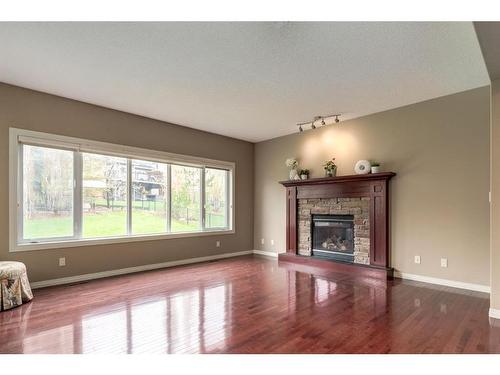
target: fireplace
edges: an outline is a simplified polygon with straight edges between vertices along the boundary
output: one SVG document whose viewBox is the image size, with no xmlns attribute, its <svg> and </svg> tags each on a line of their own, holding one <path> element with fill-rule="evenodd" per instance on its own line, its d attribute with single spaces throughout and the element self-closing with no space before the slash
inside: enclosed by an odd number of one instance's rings
<svg viewBox="0 0 500 375">
<path fill-rule="evenodd" d="M 339 215 L 313 214 L 311 222 L 312 256 L 324 257 L 351 263 L 354 261 L 354 215 Z"/>
<path fill-rule="evenodd" d="M 391 277 L 393 270 L 390 266 L 389 239 L 389 180 L 396 175 L 392 172 L 369 174 L 282 181 L 281 184 L 286 187 L 286 253 L 280 253 L 278 257 L 280 261 L 309 265 L 344 272 L 354 272 L 368 276 L 383 277 Z"/>
</svg>

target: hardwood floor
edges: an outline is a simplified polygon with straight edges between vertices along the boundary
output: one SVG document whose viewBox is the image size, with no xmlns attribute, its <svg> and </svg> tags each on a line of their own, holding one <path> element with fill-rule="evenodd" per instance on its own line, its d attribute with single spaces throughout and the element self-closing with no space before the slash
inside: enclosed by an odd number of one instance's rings
<svg viewBox="0 0 500 375">
<path fill-rule="evenodd" d="M 0 352 L 7 353 L 312 353 L 500 353 L 500 323 L 488 319 L 489 298 L 487 294 L 400 280 L 386 281 L 293 265 L 255 256 L 246 256 L 231 259 L 97 280 L 80 284 L 35 290 L 35 300 L 19 308 L 0 313 Z"/>
</svg>

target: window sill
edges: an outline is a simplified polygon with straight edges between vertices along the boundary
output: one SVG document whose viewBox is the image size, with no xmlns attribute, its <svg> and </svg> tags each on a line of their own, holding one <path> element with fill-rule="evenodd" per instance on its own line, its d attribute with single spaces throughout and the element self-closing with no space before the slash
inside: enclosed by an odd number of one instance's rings
<svg viewBox="0 0 500 375">
<path fill-rule="evenodd" d="M 103 245 L 121 243 L 140 242 L 149 241 L 175 239 L 220 235 L 234 234 L 236 232 L 231 229 L 224 229 L 220 230 L 209 230 L 201 232 L 184 232 L 164 234 L 139 235 L 123 237 L 105 238 L 85 239 L 61 241 L 31 243 L 11 244 L 10 252 L 18 252 L 64 248 L 89 246 L 98 245 Z"/>
</svg>

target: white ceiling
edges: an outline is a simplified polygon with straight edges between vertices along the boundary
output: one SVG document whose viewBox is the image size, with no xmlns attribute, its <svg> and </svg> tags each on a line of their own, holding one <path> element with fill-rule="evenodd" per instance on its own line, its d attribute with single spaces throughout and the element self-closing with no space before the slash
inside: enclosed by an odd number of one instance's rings
<svg viewBox="0 0 500 375">
<path fill-rule="evenodd" d="M 489 79 L 472 23 L 467 22 L 457 23 L 362 23 L 328 22 L 308 23 L 286 22 L 258 23 L 166 23 L 0 23 L 0 81 L 198 129 L 255 142 L 295 132 L 297 122 L 307 121 L 315 115 L 343 112 L 342 119 L 353 118 L 489 84 Z"/>
</svg>

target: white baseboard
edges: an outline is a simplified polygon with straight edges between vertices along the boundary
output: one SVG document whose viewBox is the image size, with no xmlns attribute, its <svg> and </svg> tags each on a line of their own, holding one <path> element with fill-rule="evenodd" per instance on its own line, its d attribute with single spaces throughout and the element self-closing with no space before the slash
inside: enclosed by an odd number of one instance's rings
<svg viewBox="0 0 500 375">
<path fill-rule="evenodd" d="M 261 255 L 274 258 L 278 258 L 278 253 L 269 251 L 259 250 L 250 250 L 238 252 L 219 254 L 210 256 L 191 258 L 174 261 L 131 267 L 80 275 L 40 281 L 31 283 L 33 289 L 79 282 L 108 277 L 145 271 L 164 268 L 203 262 L 214 260 L 234 257 L 252 254 Z M 464 289 L 489 293 L 491 288 L 486 285 L 467 283 L 456 281 L 412 274 L 395 271 L 394 276 L 399 278 L 447 286 Z M 490 309 L 490 316 L 496 318 L 500 318 L 500 310 Z"/>
<path fill-rule="evenodd" d="M 469 290 L 477 291 L 481 292 L 490 293 L 490 287 L 487 285 L 468 283 L 457 281 L 437 278 L 407 273 L 396 271 L 394 273 L 394 277 L 410 280 L 440 285 Z"/>
<path fill-rule="evenodd" d="M 499 309 L 495 309 L 491 308 L 489 310 L 489 317 L 497 319 L 500 319 L 500 311 Z"/>
<path fill-rule="evenodd" d="M 99 272 L 73 276 L 54 279 L 35 282 L 30 283 L 32 289 L 79 282 L 102 278 L 151 270 L 195 263 L 240 256 L 244 255 L 253 254 L 253 250 L 249 250 L 247 251 L 243 251 L 231 253 L 220 254 L 209 256 L 185 259 L 181 260 L 145 265 L 125 268 Z"/>
<path fill-rule="evenodd" d="M 267 251 L 261 250 L 253 250 L 253 254 L 266 256 L 276 258 L 278 257 L 278 253 L 276 252 Z"/>
</svg>

